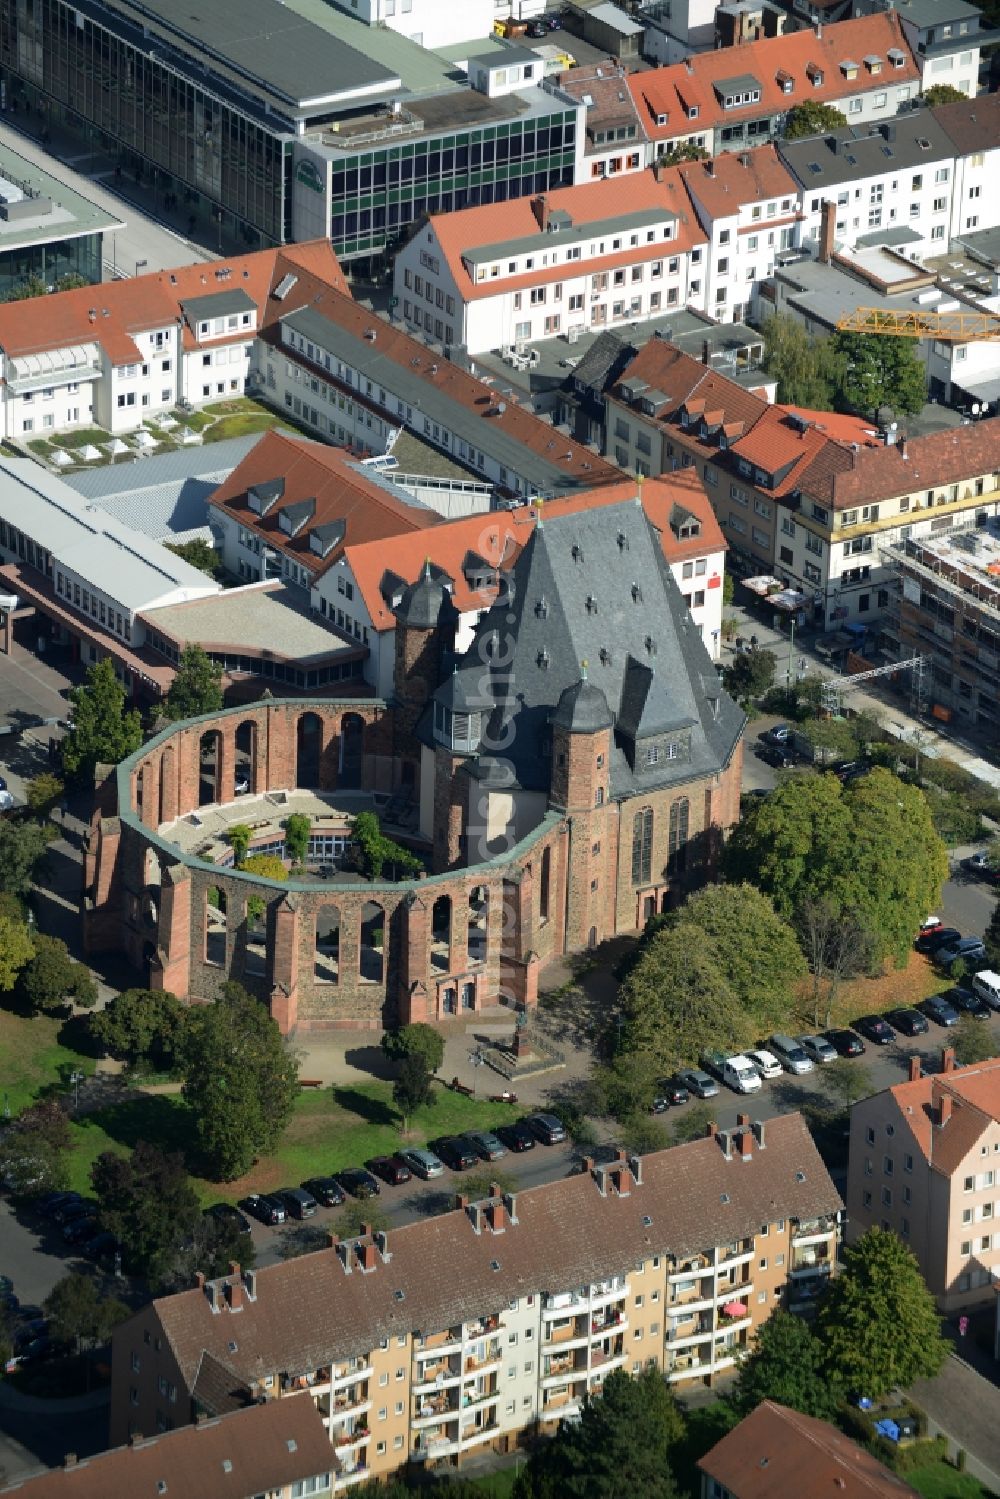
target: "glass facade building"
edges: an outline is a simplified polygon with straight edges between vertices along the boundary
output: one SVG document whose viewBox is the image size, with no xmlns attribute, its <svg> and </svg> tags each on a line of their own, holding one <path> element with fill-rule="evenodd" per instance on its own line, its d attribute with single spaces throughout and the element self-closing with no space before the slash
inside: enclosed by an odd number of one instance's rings
<svg viewBox="0 0 1000 1499">
<path fill-rule="evenodd" d="M 102 280 L 102 256 L 103 234 L 95 234 L 22 246 L 9 250 L 0 249 L 0 300 L 4 300 L 19 287 L 37 280 L 54 287 L 65 276 L 79 276 L 88 283 L 96 284 Z"/>
</svg>

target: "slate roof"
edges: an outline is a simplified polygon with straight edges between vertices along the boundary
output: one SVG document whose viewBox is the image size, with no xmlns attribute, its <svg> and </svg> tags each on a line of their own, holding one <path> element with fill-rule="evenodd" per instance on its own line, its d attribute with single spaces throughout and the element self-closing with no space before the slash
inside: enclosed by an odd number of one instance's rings
<svg viewBox="0 0 1000 1499">
<path fill-rule="evenodd" d="M 610 795 L 624 797 L 646 788 L 714 774 L 726 765 L 743 730 L 744 715 L 724 692 L 715 701 L 717 717 L 702 688 L 702 680 L 716 674 L 668 566 L 658 536 L 636 499 L 563 514 L 543 515 L 509 573 L 507 595 L 480 621 L 469 658 L 488 660 L 491 637 L 498 637 L 501 664 L 494 678 L 495 709 L 489 738 L 506 746 L 502 757 L 525 790 L 549 788 L 549 720 L 564 690 L 579 681 L 585 661 L 591 686 L 599 688 L 619 721 L 635 719 L 636 667 L 647 666 L 656 683 L 643 690 L 657 718 L 675 726 L 692 725 L 690 759 L 666 761 L 636 780 L 620 734 L 614 736 L 610 772 Z"/>
<path fill-rule="evenodd" d="M 843 1205 L 800 1113 L 790 1113 L 765 1122 L 765 1149 L 755 1149 L 748 1161 L 734 1148 L 728 1161 L 718 1138 L 706 1138 L 642 1157 L 642 1182 L 623 1197 L 584 1173 L 516 1193 L 516 1219 L 502 1234 L 476 1233 L 467 1212 L 457 1209 L 390 1231 L 372 1269 L 363 1274 L 353 1256 L 348 1274 L 337 1251 L 329 1248 L 255 1271 L 255 1299 L 245 1296 L 239 1314 L 212 1310 L 206 1291 L 196 1288 L 154 1301 L 153 1309 L 190 1391 L 207 1350 L 248 1384 L 270 1372 L 298 1374 L 372 1350 L 385 1337 L 418 1332 L 427 1334 L 506 1308 L 511 1299 L 572 1288 L 625 1271 L 655 1252 L 684 1256 L 759 1233 L 760 1225 L 782 1218 L 811 1219 L 838 1211 Z M 118 1337 L 129 1338 L 127 1323 Z"/>
<path fill-rule="evenodd" d="M 603 691 L 586 680 L 582 679 L 563 690 L 550 720 L 553 726 L 561 727 L 572 733 L 590 734 L 612 727 L 613 718 Z"/>
<path fill-rule="evenodd" d="M 937 106 L 933 109 L 932 114 L 955 148 L 957 154 L 962 156 L 981 151 L 985 145 L 1000 142 L 1000 93 L 977 95 L 974 99 Z"/>
<path fill-rule="evenodd" d="M 925 109 L 893 118 L 881 124 L 841 128 L 820 136 L 780 143 L 779 152 L 791 173 L 807 188 L 827 188 L 899 171 L 924 167 L 952 159 L 955 154 L 954 144 L 933 112 Z"/>
</svg>

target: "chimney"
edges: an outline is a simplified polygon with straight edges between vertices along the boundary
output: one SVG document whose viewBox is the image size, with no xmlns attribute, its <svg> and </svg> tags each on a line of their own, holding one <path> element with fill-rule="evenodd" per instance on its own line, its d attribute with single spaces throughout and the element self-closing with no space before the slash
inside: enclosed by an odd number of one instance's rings
<svg viewBox="0 0 1000 1499">
<path fill-rule="evenodd" d="M 822 39 L 823 30 L 822 25 L 822 21 L 817 18 L 814 24 L 815 33 L 817 40 Z"/>
<path fill-rule="evenodd" d="M 359 1265 L 362 1271 L 373 1271 L 377 1265 L 377 1253 L 374 1243 L 357 1243 L 356 1250 Z"/>
<path fill-rule="evenodd" d="M 491 1198 L 487 1210 L 487 1220 L 491 1230 L 495 1233 L 503 1231 L 506 1225 L 506 1211 L 503 1201 Z"/>
<path fill-rule="evenodd" d="M 956 1054 L 953 1048 L 943 1048 L 941 1054 L 941 1074 L 947 1074 L 952 1073 L 955 1069 Z"/>
<path fill-rule="evenodd" d="M 230 1311 L 235 1312 L 243 1310 L 243 1288 L 242 1279 L 233 1281 L 226 1281 L 225 1286 L 225 1297 Z"/>
<path fill-rule="evenodd" d="M 710 366 L 712 344 L 707 338 L 702 340 L 702 352 L 701 361 L 704 366 Z"/>
<path fill-rule="evenodd" d="M 745 1113 L 739 1113 L 737 1116 L 737 1124 L 740 1128 L 749 1126 L 750 1122 L 750 1116 Z"/>
<path fill-rule="evenodd" d="M 901 459 L 908 462 L 907 440 L 905 434 L 897 440 Z"/>
<path fill-rule="evenodd" d="M 716 1136 L 723 1150 L 726 1161 L 731 1161 L 732 1157 L 732 1141 L 730 1132 L 726 1131 L 719 1131 Z"/>
<path fill-rule="evenodd" d="M 595 1158 L 591 1156 L 585 1156 L 582 1158 L 581 1169 L 583 1173 L 592 1174 L 595 1168 Z"/>
<path fill-rule="evenodd" d="M 392 1257 L 392 1253 L 388 1248 L 388 1238 L 387 1233 L 383 1230 L 375 1232 L 373 1237 L 375 1245 L 384 1263 L 388 1263 Z"/>
<path fill-rule="evenodd" d="M 940 1127 L 944 1128 L 951 1118 L 953 1101 L 951 1095 L 945 1094 L 940 1097 L 939 1104 L 939 1115 L 938 1122 Z"/>
<path fill-rule="evenodd" d="M 65 1469 L 69 1469 L 75 1467 L 78 1460 L 76 1452 L 69 1452 L 64 1455 L 63 1463 Z"/>
<path fill-rule="evenodd" d="M 461 1193 L 457 1193 L 455 1199 L 455 1208 L 460 1211 L 465 1211 L 468 1209 L 470 1200 L 468 1196 Z"/>
<path fill-rule="evenodd" d="M 819 249 L 817 257 L 820 263 L 828 264 L 831 259 L 834 246 L 836 222 L 836 204 L 830 200 L 825 200 L 822 206 Z"/>
<path fill-rule="evenodd" d="M 336 1250 L 340 1243 L 339 1235 L 332 1231 L 328 1231 L 326 1236 L 327 1244 L 327 1248 Z"/>
<path fill-rule="evenodd" d="M 657 158 L 653 165 L 654 181 L 659 184 L 664 180 L 666 169 L 664 162 L 661 158 Z"/>
<path fill-rule="evenodd" d="M 921 1059 L 919 1056 L 911 1056 L 909 1060 L 909 1080 L 911 1083 L 920 1080 L 922 1074 Z"/>
<path fill-rule="evenodd" d="M 241 1272 L 241 1267 L 239 1263 L 231 1260 L 229 1263 L 229 1269 L 228 1273 L 232 1276 L 239 1278 Z"/>
<path fill-rule="evenodd" d="M 248 1301 L 255 1301 L 257 1293 L 257 1274 L 256 1270 L 249 1269 L 243 1272 L 243 1279 Z"/>
<path fill-rule="evenodd" d="M 752 1128 L 759 1149 L 766 1149 L 765 1140 L 765 1125 L 764 1121 L 758 1120 L 753 1123 Z"/>
<path fill-rule="evenodd" d="M 706 1127 L 706 1136 L 709 1138 L 714 1138 L 717 1134 L 717 1123 L 714 1121 L 708 1121 Z"/>
<path fill-rule="evenodd" d="M 204 1273 L 200 1271 L 196 1271 L 195 1276 L 196 1288 L 203 1291 L 205 1286 L 205 1282 L 206 1278 Z"/>
<path fill-rule="evenodd" d="M 367 1238 L 371 1238 L 373 1230 L 370 1223 L 365 1222 L 361 1224 L 360 1233 L 360 1237 Z"/>
<path fill-rule="evenodd" d="M 738 1132 L 738 1143 L 741 1157 L 744 1161 L 752 1159 L 754 1146 L 754 1135 L 747 1119 L 746 1124 L 742 1126 Z"/>
<path fill-rule="evenodd" d="M 619 1197 L 629 1197 L 633 1183 L 631 1173 L 626 1165 L 618 1165 L 612 1173 L 612 1182 Z"/>
<path fill-rule="evenodd" d="M 490 1184 L 489 1195 L 491 1199 L 502 1199 L 503 1195 L 502 1189 L 497 1183 L 493 1182 Z"/>
<path fill-rule="evenodd" d="M 708 176 L 711 177 L 715 177 L 715 167 L 714 158 L 709 157 L 705 162 L 705 169 Z"/>
<path fill-rule="evenodd" d="M 618 1163 L 623 1163 L 627 1161 L 627 1151 L 623 1148 L 620 1147 L 616 1149 L 615 1156 L 615 1161 Z"/>
<path fill-rule="evenodd" d="M 549 220 L 549 205 L 545 194 L 540 194 L 531 200 L 531 207 L 539 227 L 543 233 L 547 231 Z"/>
</svg>

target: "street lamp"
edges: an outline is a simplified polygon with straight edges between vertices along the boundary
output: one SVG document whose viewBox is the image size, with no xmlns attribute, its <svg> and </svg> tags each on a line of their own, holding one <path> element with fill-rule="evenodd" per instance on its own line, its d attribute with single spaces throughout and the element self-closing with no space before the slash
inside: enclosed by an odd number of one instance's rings
<svg viewBox="0 0 1000 1499">
<path fill-rule="evenodd" d="M 79 1092 L 80 1084 L 85 1078 L 85 1074 L 78 1070 L 74 1070 L 70 1075 L 69 1081 L 75 1086 L 75 1101 L 74 1110 L 78 1112 L 79 1106 Z"/>
<path fill-rule="evenodd" d="M 485 1064 L 485 1058 L 481 1049 L 477 1048 L 468 1053 L 469 1060 L 474 1070 L 474 1098 L 478 1099 L 478 1069 Z"/>
</svg>

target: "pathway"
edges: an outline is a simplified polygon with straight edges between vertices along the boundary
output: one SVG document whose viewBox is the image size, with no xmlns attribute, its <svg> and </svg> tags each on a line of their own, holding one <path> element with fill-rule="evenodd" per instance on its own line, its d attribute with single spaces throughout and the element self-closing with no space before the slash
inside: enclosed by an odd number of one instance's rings
<svg viewBox="0 0 1000 1499">
<path fill-rule="evenodd" d="M 930 1434 L 943 1433 L 948 1439 L 950 1456 L 962 1449 L 967 1453 L 967 1471 L 992 1492 L 1000 1494 L 1000 1389 L 956 1354 L 950 1357 L 941 1373 L 933 1379 L 918 1381 L 908 1393 L 927 1414 Z"/>
</svg>

